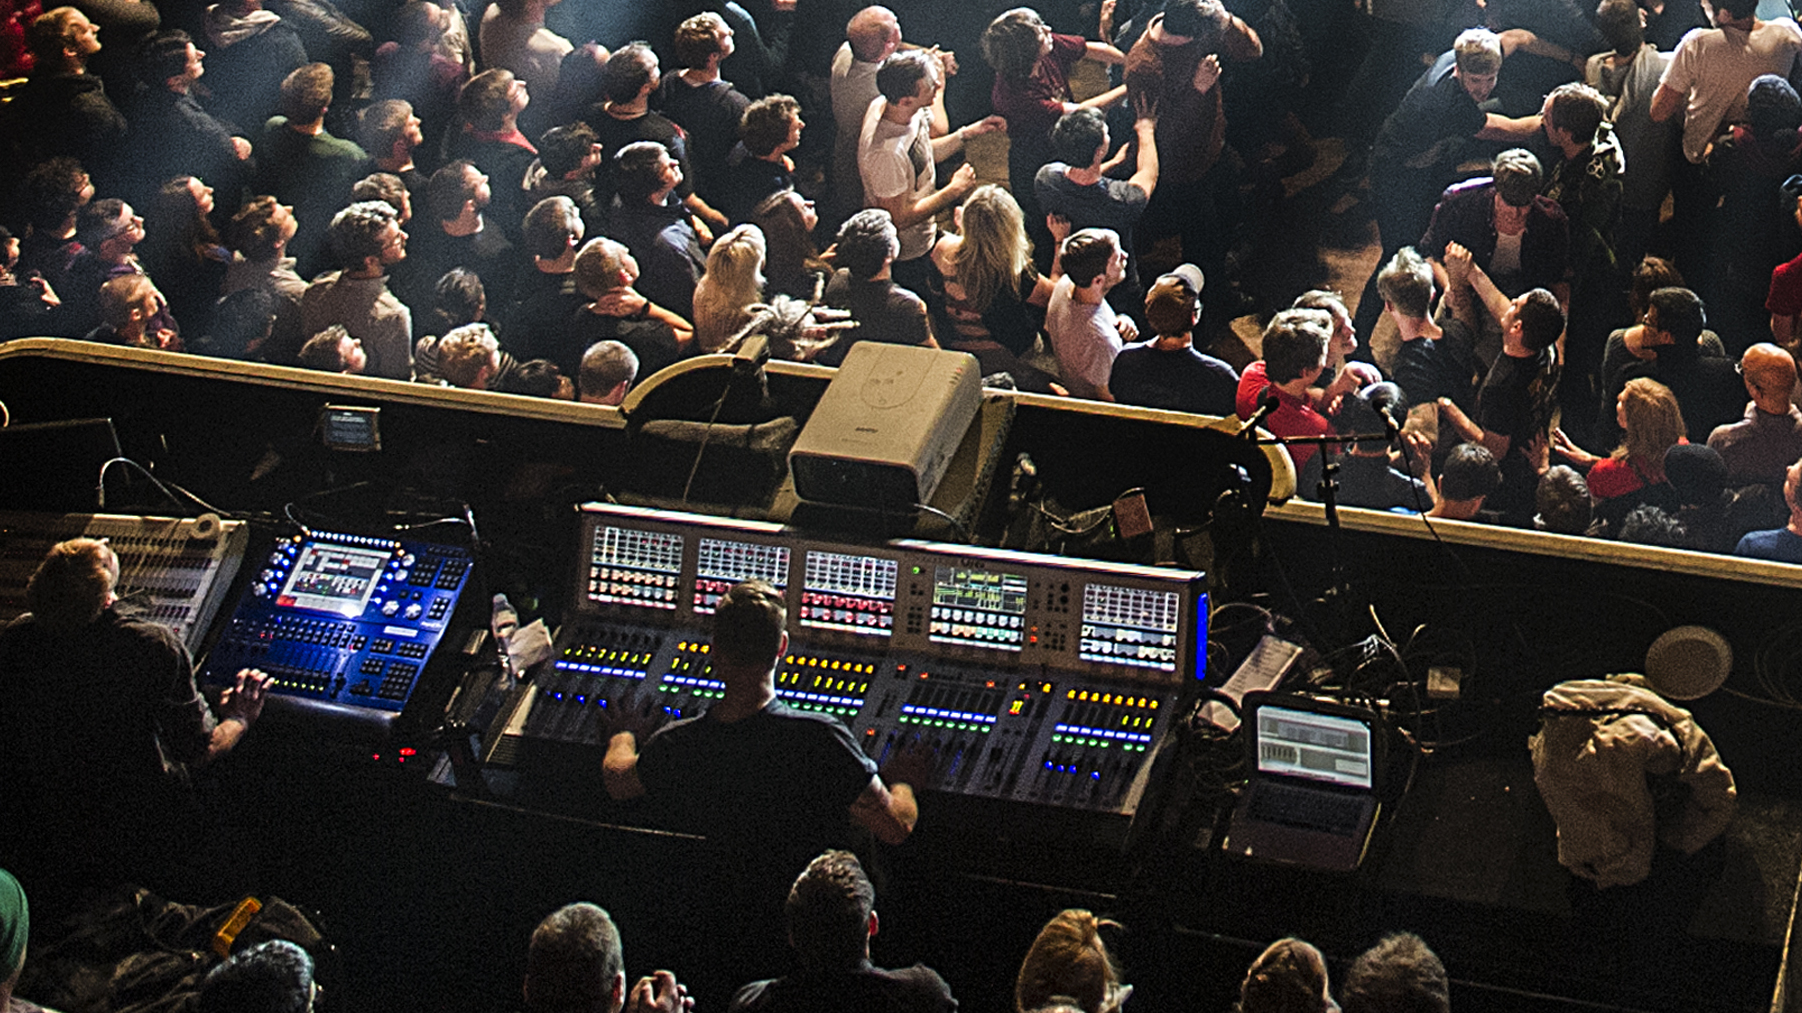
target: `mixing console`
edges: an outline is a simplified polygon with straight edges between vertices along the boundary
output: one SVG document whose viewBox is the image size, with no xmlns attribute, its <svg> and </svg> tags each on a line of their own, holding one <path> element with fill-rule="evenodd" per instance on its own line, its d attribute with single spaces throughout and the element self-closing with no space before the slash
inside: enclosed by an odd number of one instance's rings
<svg viewBox="0 0 1802 1013">
<path fill-rule="evenodd" d="M 203 682 L 223 684 L 241 667 L 257 667 L 273 678 L 272 693 L 301 705 L 392 716 L 404 710 L 422 681 L 421 674 L 444 637 L 471 572 L 472 556 L 462 547 L 343 534 L 315 532 L 278 542 L 250 583 L 202 671 Z"/>
<path fill-rule="evenodd" d="M 120 562 L 120 577 L 116 589 L 125 610 L 145 620 L 171 628 L 192 652 L 198 650 L 236 575 L 249 539 L 248 525 L 240 521 L 221 521 L 216 518 L 184 519 L 118 515 L 0 512 L 0 622 L 8 621 L 25 611 L 25 588 L 30 577 L 53 544 L 76 537 L 106 538 Z"/>
<path fill-rule="evenodd" d="M 838 716 L 879 763 L 908 744 L 926 745 L 936 756 L 932 790 L 1130 815 L 1184 684 L 1203 675 L 1206 601 L 1202 574 L 907 540 L 872 547 L 823 542 L 774 525 L 605 505 L 584 507 L 578 603 L 557 637 L 556 658 L 489 731 L 483 759 L 497 766 L 529 766 L 535 742 L 603 748 L 610 707 L 629 707 L 674 719 L 699 715 L 724 692 L 708 661 L 709 618 L 720 595 L 739 580 L 758 577 L 787 592 L 791 646 L 775 669 L 776 692 L 788 705 Z"/>
</svg>

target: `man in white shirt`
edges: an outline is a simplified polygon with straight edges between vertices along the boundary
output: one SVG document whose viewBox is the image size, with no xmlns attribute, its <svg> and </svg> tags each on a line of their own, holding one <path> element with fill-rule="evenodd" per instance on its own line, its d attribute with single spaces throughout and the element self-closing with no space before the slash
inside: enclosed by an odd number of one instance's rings
<svg viewBox="0 0 1802 1013">
<path fill-rule="evenodd" d="M 927 257 L 937 239 L 935 218 L 960 201 L 977 185 L 974 168 L 965 163 L 943 189 L 937 186 L 935 165 L 961 149 L 968 137 L 1005 129 L 1005 120 L 993 115 L 939 137 L 931 136 L 930 110 L 939 102 L 943 84 L 941 63 L 930 51 L 910 50 L 889 55 L 875 74 L 880 98 L 872 102 L 865 114 L 858 144 L 858 163 L 864 191 L 864 206 L 888 211 L 900 235 L 901 250 L 893 269 L 896 282 L 915 292 L 926 290 Z"/>
<path fill-rule="evenodd" d="M 832 173 L 833 187 L 832 208 L 835 220 L 845 218 L 863 207 L 863 191 L 858 169 L 858 145 L 865 114 L 871 103 L 880 96 L 874 78 L 882 63 L 904 45 L 898 18 L 889 8 L 874 4 L 859 11 L 846 23 L 845 39 L 832 60 L 829 83 L 833 115 L 836 127 Z M 950 130 L 941 95 L 931 108 L 931 135 L 938 138 Z M 954 54 L 934 47 L 927 51 L 938 58 L 943 78 L 955 76 L 959 70 Z"/>
<path fill-rule="evenodd" d="M 1061 265 L 1065 274 L 1056 282 L 1046 313 L 1045 328 L 1059 364 L 1062 382 L 1073 396 L 1103 401 L 1115 400 L 1107 386 L 1114 360 L 1126 342 L 1137 340 L 1138 332 L 1130 317 L 1118 316 L 1106 300 L 1107 292 L 1124 279 L 1127 258 L 1117 233 L 1109 229 L 1084 229 L 1072 234 L 1063 244 Z"/>
</svg>

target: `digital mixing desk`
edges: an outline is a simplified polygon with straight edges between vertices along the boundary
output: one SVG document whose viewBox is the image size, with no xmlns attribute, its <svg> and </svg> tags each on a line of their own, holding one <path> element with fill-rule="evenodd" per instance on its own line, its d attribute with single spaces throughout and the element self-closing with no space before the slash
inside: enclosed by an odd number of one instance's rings
<svg viewBox="0 0 1802 1013">
<path fill-rule="evenodd" d="M 1130 815 L 1143 794 L 1151 760 L 1166 735 L 1181 690 L 1204 674 L 1207 601 L 1202 573 L 917 541 L 856 545 L 820 540 L 776 525 L 593 503 L 582 508 L 575 606 L 559 630 L 554 663 L 528 684 L 487 735 L 483 759 L 492 766 L 529 768 L 536 747 L 603 749 L 609 706 L 652 699 L 671 719 L 697 715 L 724 692 L 708 661 L 711 614 L 724 591 L 742 579 L 763 578 L 785 594 L 791 645 L 776 669 L 776 693 L 791 706 L 836 714 L 879 763 L 911 741 L 931 747 L 937 755 L 933 791 Z"/>
</svg>

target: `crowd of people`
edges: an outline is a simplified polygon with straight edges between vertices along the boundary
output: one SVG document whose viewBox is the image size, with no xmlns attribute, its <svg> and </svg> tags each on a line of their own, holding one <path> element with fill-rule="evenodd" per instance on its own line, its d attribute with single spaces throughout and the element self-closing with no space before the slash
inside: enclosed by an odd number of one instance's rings
<svg viewBox="0 0 1802 1013">
<path fill-rule="evenodd" d="M 829 0 L 701 5 L 653 43 L 576 44 L 545 25 L 553 0 L 499 0 L 483 8 L 417 0 L 340 9 L 326 0 L 232 0 L 158 16 L 147 0 L 85 0 L 13 18 L 21 45 L 0 53 L 27 76 L 0 114 L 9 197 L 0 263 L 0 337 L 55 335 L 468 388 L 617 404 L 636 382 L 679 360 L 766 336 L 773 355 L 834 365 L 860 340 L 960 350 L 1022 389 L 1209 415 L 1256 415 L 1290 446 L 1306 497 L 1713 551 L 1802 559 L 1796 494 L 1802 416 L 1793 405 L 1802 300 L 1802 31 L 1791 18 L 1759 19 L 1754 0 L 1660 4 L 1523 0 L 1485 5 L 1392 106 L 1363 160 L 1383 255 L 1359 300 L 1311 290 L 1268 321 L 1258 359 L 1241 372 L 1215 354 L 1245 294 L 1237 291 L 1270 177 L 1310 162 L 1316 146 L 1297 120 L 1308 54 L 1286 3 L 1103 2 L 1097 24 L 1054 28 L 1030 7 L 1003 11 L 980 34 L 992 113 L 954 127 L 945 104 L 955 53 L 905 44 L 898 15 L 877 5 L 850 14 L 838 46 L 787 45 L 786 32 L 834 14 Z M 965 144 L 1005 132 L 1008 180 L 980 185 Z M 1070 80 L 1084 59 L 1106 69 L 1108 86 L 1079 100 Z M 1371 340 L 1385 317 L 1402 341 L 1379 367 Z M 803 143 L 810 119 L 832 143 Z"/>
</svg>

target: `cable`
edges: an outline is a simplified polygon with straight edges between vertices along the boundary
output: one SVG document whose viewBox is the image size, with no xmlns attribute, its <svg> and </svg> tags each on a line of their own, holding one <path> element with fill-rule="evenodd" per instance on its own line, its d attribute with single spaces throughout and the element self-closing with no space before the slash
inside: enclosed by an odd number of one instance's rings
<svg viewBox="0 0 1802 1013">
<path fill-rule="evenodd" d="M 129 458 L 121 456 L 108 459 L 100 466 L 96 486 L 98 508 L 105 509 L 105 480 L 108 469 L 115 464 L 127 464 L 142 474 L 178 508 L 182 508 L 186 505 L 177 498 L 172 490 L 141 464 Z"/>
<path fill-rule="evenodd" d="M 914 508 L 940 517 L 951 525 L 964 544 L 974 544 L 974 540 L 963 523 L 949 513 L 930 505 L 915 503 Z"/>
<path fill-rule="evenodd" d="M 687 506 L 692 487 L 705 451 L 711 438 L 713 427 L 740 374 L 736 368 L 730 376 L 719 398 L 714 405 L 701 441 L 696 451 L 694 460 L 685 484 L 681 502 L 682 506 Z"/>
</svg>

